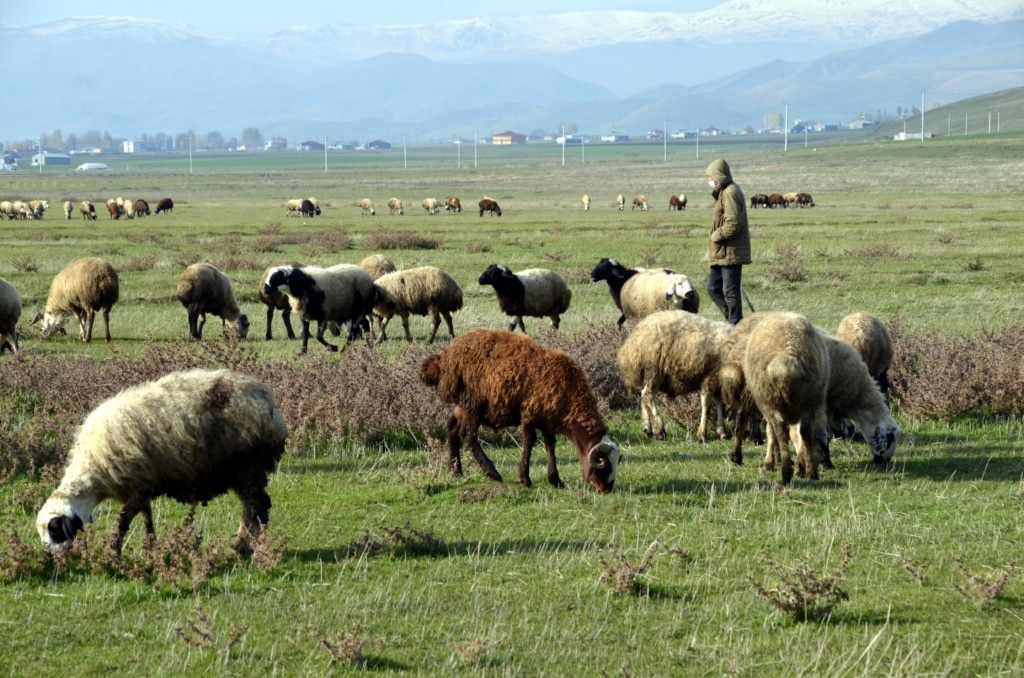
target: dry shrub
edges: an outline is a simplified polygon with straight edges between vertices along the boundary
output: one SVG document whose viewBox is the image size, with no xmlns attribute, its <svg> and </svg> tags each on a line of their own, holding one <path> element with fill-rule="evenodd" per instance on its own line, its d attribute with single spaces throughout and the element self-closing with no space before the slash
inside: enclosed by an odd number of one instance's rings
<svg viewBox="0 0 1024 678">
<path fill-rule="evenodd" d="M 898 249 L 889 244 L 881 243 L 854 249 L 845 249 L 842 253 L 844 257 L 875 258 L 882 258 L 886 257 L 893 258 L 898 258 L 901 256 Z"/>
<path fill-rule="evenodd" d="M 235 645 L 243 639 L 247 632 L 248 627 L 244 625 L 232 626 L 222 638 L 215 638 L 212 622 L 197 601 L 194 618 L 187 619 L 184 624 L 174 628 L 177 634 L 188 646 L 199 649 L 216 649 L 219 656 L 226 659 Z"/>
<path fill-rule="evenodd" d="M 327 230 L 321 231 L 298 233 L 295 238 L 296 244 L 300 244 L 300 250 L 307 256 L 311 258 L 319 254 L 331 254 L 351 249 L 353 242 L 352 238 L 345 233 L 344 229 L 339 226 L 336 226 Z"/>
<path fill-rule="evenodd" d="M 172 258 L 171 263 L 175 268 L 184 269 L 203 260 L 202 252 L 198 248 L 193 250 L 179 251 Z"/>
<path fill-rule="evenodd" d="M 617 361 L 617 354 L 626 337 L 626 333 L 612 322 L 600 325 L 592 325 L 571 335 L 552 330 L 542 330 L 542 343 L 551 348 L 562 350 L 571 355 L 580 365 L 586 375 L 591 388 L 598 400 L 603 413 L 607 414 L 610 409 L 630 406 L 634 404 L 632 399 L 628 396 Z"/>
<path fill-rule="evenodd" d="M 306 627 L 317 638 L 319 643 L 327 650 L 331 657 L 331 663 L 340 662 L 351 665 L 367 668 L 371 660 L 365 654 L 365 649 L 368 641 L 363 634 L 361 628 L 358 624 L 354 625 L 347 631 L 338 631 L 333 641 L 324 635 L 311 624 Z M 378 651 L 383 649 L 383 640 L 377 639 L 376 644 Z"/>
<path fill-rule="evenodd" d="M 470 254 L 483 253 L 492 251 L 492 247 L 490 244 L 479 241 L 473 241 L 466 244 L 466 252 Z"/>
<path fill-rule="evenodd" d="M 142 256 L 133 256 L 116 268 L 121 272 L 130 271 L 148 271 L 153 269 L 156 265 L 158 259 L 156 255 L 146 255 Z"/>
<path fill-rule="evenodd" d="M 123 241 L 135 244 L 161 244 L 163 237 L 162 235 L 145 229 L 136 231 L 124 231 L 118 232 L 116 240 Z"/>
<path fill-rule="evenodd" d="M 428 556 L 437 555 L 447 548 L 444 539 L 435 535 L 431 532 L 415 530 L 408 523 L 401 527 L 383 529 L 383 533 L 379 536 L 375 536 L 368 531 L 363 533 L 360 538 L 347 547 L 348 552 L 354 556 L 371 555 L 389 555 L 393 557 Z"/>
<path fill-rule="evenodd" d="M 260 261 L 253 257 L 248 255 L 227 255 L 216 260 L 213 265 L 222 271 L 262 270 L 265 266 Z"/>
<path fill-rule="evenodd" d="M 829 616 L 834 608 L 842 602 L 848 600 L 848 594 L 839 585 L 849 566 L 852 556 L 852 547 L 848 542 L 844 548 L 843 558 L 835 572 L 825 577 L 820 577 L 808 565 L 805 557 L 800 558 L 798 565 L 788 568 L 776 564 L 767 552 L 761 552 L 761 556 L 781 581 L 780 587 L 766 589 L 748 573 L 747 579 L 756 589 L 758 594 L 764 598 L 774 607 L 798 621 L 820 620 Z"/>
<path fill-rule="evenodd" d="M 11 259 L 9 262 L 15 270 L 23 272 L 35 272 L 38 270 L 38 266 L 33 258 L 27 256 Z"/>
<path fill-rule="evenodd" d="M 1003 574 L 995 578 L 990 578 L 970 572 L 958 558 L 954 558 L 954 562 L 968 582 L 964 585 L 955 585 L 954 587 L 961 595 L 975 603 L 979 609 L 988 609 L 999 595 L 1013 573 L 1016 565 L 1011 562 Z"/>
<path fill-rule="evenodd" d="M 649 595 L 649 587 L 637 579 L 649 569 L 660 548 L 659 542 L 655 541 L 650 546 L 638 565 L 633 567 L 627 560 L 613 545 L 609 547 L 612 557 L 613 563 L 609 563 L 603 555 L 599 555 L 599 561 L 603 569 L 601 581 L 610 584 L 616 593 L 622 595 L 630 594 Z"/>
<path fill-rule="evenodd" d="M 640 263 L 645 267 L 651 268 L 660 266 L 661 262 L 661 256 L 659 248 L 646 248 L 640 252 Z"/>
<path fill-rule="evenodd" d="M 438 238 L 419 234 L 411 232 L 386 229 L 380 229 L 374 233 L 366 236 L 365 243 L 368 250 L 416 249 L 441 249 L 442 241 Z"/>
</svg>

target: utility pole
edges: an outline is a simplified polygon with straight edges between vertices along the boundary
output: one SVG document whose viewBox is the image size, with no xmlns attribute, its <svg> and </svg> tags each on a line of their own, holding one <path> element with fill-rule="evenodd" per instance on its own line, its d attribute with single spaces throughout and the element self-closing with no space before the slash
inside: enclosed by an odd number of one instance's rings
<svg viewBox="0 0 1024 678">
<path fill-rule="evenodd" d="M 328 145 L 328 138 L 329 137 L 325 136 L 324 149 L 324 167 L 325 173 L 328 169 L 327 149 Z"/>
<path fill-rule="evenodd" d="M 408 168 L 407 159 L 407 151 L 406 136 L 407 135 L 403 134 L 403 148 L 404 168 L 406 169 Z"/>
<path fill-rule="evenodd" d="M 664 122 L 663 133 L 663 162 L 667 162 L 667 140 L 668 136 L 667 127 L 667 118 Z"/>
<path fill-rule="evenodd" d="M 926 92 L 922 91 L 921 98 L 921 143 L 923 144 L 925 136 L 925 93 Z"/>
<path fill-rule="evenodd" d="M 562 153 L 562 166 L 565 166 L 565 148 L 566 144 L 565 133 L 565 127 L 563 122 L 561 125 L 561 131 Z"/>
<path fill-rule="evenodd" d="M 788 131 L 789 127 L 788 122 L 788 101 L 784 101 L 785 110 L 784 125 L 784 152 L 788 152 Z"/>
<path fill-rule="evenodd" d="M 477 168 L 477 150 L 478 138 L 479 138 L 477 130 L 474 130 L 474 168 Z"/>
</svg>

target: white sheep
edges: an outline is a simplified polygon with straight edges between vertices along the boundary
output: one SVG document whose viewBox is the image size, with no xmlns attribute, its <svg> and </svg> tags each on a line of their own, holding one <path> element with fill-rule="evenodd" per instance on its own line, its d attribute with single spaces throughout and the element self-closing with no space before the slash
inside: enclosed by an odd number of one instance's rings
<svg viewBox="0 0 1024 678">
<path fill-rule="evenodd" d="M 66 200 L 63 204 L 63 209 L 65 217 L 65 220 L 70 220 L 73 210 L 73 204 L 70 200 Z"/>
<path fill-rule="evenodd" d="M 135 205 L 133 201 L 129 200 L 125 200 L 123 204 L 123 213 L 129 220 L 134 219 L 135 215 Z"/>
<path fill-rule="evenodd" d="M 848 314 L 842 319 L 836 331 L 836 337 L 850 344 L 860 355 L 883 395 L 888 396 L 889 387 L 888 370 L 894 360 L 894 348 L 892 338 L 884 323 L 874 315 L 861 311 Z"/>
<path fill-rule="evenodd" d="M 380 254 L 370 254 L 360 261 L 359 266 L 370 275 L 371 279 L 376 280 L 386 274 L 398 270 L 392 260 L 385 256 Z"/>
<path fill-rule="evenodd" d="M 372 201 L 368 198 L 363 198 L 359 201 L 358 205 L 361 211 L 361 216 L 370 215 L 372 216 L 376 214 L 374 208 Z"/>
<path fill-rule="evenodd" d="M 422 208 L 426 211 L 428 216 L 431 215 L 437 214 L 439 210 L 439 204 L 437 200 L 433 198 L 425 198 L 422 202 Z"/>
<path fill-rule="evenodd" d="M 220 270 L 208 263 L 197 263 L 189 266 L 181 273 L 175 295 L 187 310 L 190 338 L 200 341 L 208 313 L 221 317 L 223 327 L 227 328 L 228 323 L 238 338 L 243 339 L 247 336 L 250 322 L 246 314 L 242 313 L 237 302 L 230 279 Z"/>
<path fill-rule="evenodd" d="M 4 279 L 0 279 L 0 354 L 6 346 L 13 353 L 19 351 L 19 345 L 17 329 L 17 324 L 21 316 L 22 306 L 19 294 L 13 285 Z"/>
<path fill-rule="evenodd" d="M 691 313 L 673 310 L 657 312 L 647 316 L 636 325 L 618 351 L 618 363 L 626 387 L 630 394 L 640 393 L 642 431 L 648 436 L 661 440 L 666 439 L 664 423 L 657 411 L 654 400 L 658 392 L 674 397 L 700 391 L 701 415 L 697 438 L 703 443 L 707 442 L 707 429 L 711 404 L 717 405 L 716 429 L 720 437 L 725 437 L 721 406 L 718 402 L 718 373 L 720 365 L 720 352 L 732 328 L 729 323 L 707 319 Z"/>
<path fill-rule="evenodd" d="M 242 503 L 241 522 L 234 546 L 240 553 L 251 553 L 260 528 L 268 523 L 271 501 L 266 489 L 269 474 L 274 471 L 286 445 L 287 426 L 270 389 L 257 380 L 229 369 L 173 372 L 156 381 L 130 387 L 95 407 L 76 432 L 61 482 L 36 515 L 36 526 L 45 549 L 57 552 L 68 546 L 85 523 L 92 523 L 94 507 L 107 498 L 122 502 L 112 546 L 119 552 L 132 519 L 141 512 L 147 533 L 154 535 L 151 499 L 165 495 L 185 504 L 205 503 L 231 490 Z"/>
<path fill-rule="evenodd" d="M 591 279 L 595 281 L 606 280 L 613 300 L 621 312 L 617 324 L 621 327 L 627 319 L 633 324 L 649 314 L 663 310 L 683 310 L 695 314 L 699 311 L 700 297 L 688 276 L 668 269 L 629 269 L 615 259 L 603 258 L 591 272 Z"/>
<path fill-rule="evenodd" d="M 109 325 L 109 312 L 119 298 L 119 280 L 117 272 L 108 262 L 99 258 L 90 257 L 74 261 L 56 275 L 50 286 L 44 313 L 36 315 L 33 324 L 42 320 L 41 331 L 45 337 L 57 331 L 64 333 L 65 314 L 73 314 L 79 322 L 81 340 L 90 343 L 96 311 L 102 310 L 105 327 L 105 338 L 108 344 L 111 340 Z"/>
<path fill-rule="evenodd" d="M 631 210 L 639 208 L 643 211 L 648 211 L 648 205 L 646 197 L 642 194 L 637 194 L 633 199 Z"/>
<path fill-rule="evenodd" d="M 412 342 L 408 319 L 410 314 L 431 317 L 432 328 L 427 339 L 428 345 L 433 342 L 443 316 L 451 338 L 455 336 L 451 313 L 463 308 L 463 294 L 461 288 L 449 274 L 436 267 L 426 266 L 386 274 L 375 281 L 380 293 L 373 312 L 380 320 L 380 341 L 386 341 L 386 327 L 394 314 L 401 317 L 407 341 Z"/>
<path fill-rule="evenodd" d="M 350 323 L 348 339 L 352 341 L 358 329 L 368 329 L 367 316 L 372 313 L 379 291 L 370 276 L 359 265 L 341 264 L 327 269 L 316 267 L 279 266 L 269 269 L 264 279 L 264 288 L 268 294 L 278 289 L 289 296 L 292 311 L 299 315 L 303 326 L 303 354 L 307 351 L 310 334 L 309 323 L 314 320 L 318 322 L 317 340 L 331 351 L 338 351 L 338 346 L 328 343 L 323 337 L 327 323 Z"/>
<path fill-rule="evenodd" d="M 390 197 L 387 202 L 389 209 L 389 214 L 393 215 L 396 211 L 399 215 L 404 215 L 404 210 L 403 205 L 401 200 L 396 197 Z"/>
<path fill-rule="evenodd" d="M 34 219 L 35 215 L 28 203 L 20 200 L 14 200 L 12 203 L 12 207 L 16 216 L 21 220 Z"/>
<path fill-rule="evenodd" d="M 625 197 L 621 194 L 617 194 L 614 205 L 620 211 L 624 211 Z"/>
<path fill-rule="evenodd" d="M 513 318 L 508 331 L 514 331 L 517 326 L 526 333 L 523 317 L 550 317 L 553 329 L 558 329 L 560 322 L 560 315 L 566 312 L 570 305 L 572 293 L 562 278 L 555 272 L 548 269 L 528 269 L 514 273 L 502 265 L 492 264 L 477 278 L 480 285 L 490 285 L 494 287 L 502 312 Z"/>
<path fill-rule="evenodd" d="M 0 213 L 4 216 L 9 220 L 13 220 L 17 215 L 14 209 L 13 202 L 5 200 L 0 203 Z"/>
<path fill-rule="evenodd" d="M 584 211 L 589 211 L 590 207 L 591 200 L 589 194 L 583 194 L 581 199 L 582 205 Z"/>
<path fill-rule="evenodd" d="M 302 199 L 288 199 L 286 202 L 286 217 L 295 216 L 303 216 L 301 211 L 302 207 Z"/>
</svg>

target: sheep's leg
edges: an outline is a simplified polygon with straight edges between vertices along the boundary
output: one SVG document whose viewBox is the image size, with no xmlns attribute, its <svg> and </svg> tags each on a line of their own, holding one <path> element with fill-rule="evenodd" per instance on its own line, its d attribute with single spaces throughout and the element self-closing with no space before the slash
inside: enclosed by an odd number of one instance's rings
<svg viewBox="0 0 1024 678">
<path fill-rule="evenodd" d="M 116 531 L 111 544 L 116 553 L 121 553 L 124 538 L 132 521 L 137 514 L 143 512 L 147 534 L 154 534 L 150 504 L 149 500 L 137 496 L 128 500 L 123 506 L 118 516 Z"/>
<path fill-rule="evenodd" d="M 201 328 L 198 322 L 199 312 L 190 308 L 188 312 L 189 334 L 191 339 L 196 340 L 201 340 Z"/>
<path fill-rule="evenodd" d="M 103 309 L 103 315 L 105 330 L 105 341 L 110 344 L 111 338 L 109 327 L 109 316 L 110 308 L 108 307 Z"/>
<path fill-rule="evenodd" d="M 402 323 L 405 334 L 406 340 L 410 343 L 412 342 L 412 338 L 409 325 L 409 319 L 408 314 L 404 314 L 406 315 L 402 315 Z M 433 332 L 431 335 L 431 341 L 433 336 Z M 436 325 L 434 330 L 436 333 Z"/>
<path fill-rule="evenodd" d="M 734 414 L 733 429 L 733 447 L 730 455 L 730 459 L 736 466 L 741 466 L 743 462 L 742 451 L 742 446 L 746 430 L 746 422 L 749 415 L 744 408 L 739 407 Z"/>
<path fill-rule="evenodd" d="M 648 383 L 641 391 L 640 399 L 642 422 L 642 430 L 649 437 L 659 440 L 666 440 L 666 435 L 663 421 L 658 412 L 655 403 L 655 391 Z"/>
<path fill-rule="evenodd" d="M 557 488 L 564 488 L 565 486 L 561 480 L 556 465 L 555 448 L 556 440 L 555 436 L 545 429 L 541 429 L 547 456 L 547 470 L 548 480 L 551 485 Z"/>
<path fill-rule="evenodd" d="M 522 427 L 523 443 L 522 455 L 519 464 L 519 477 L 521 484 L 528 488 L 533 486 L 529 473 L 529 466 L 532 453 L 532 449 L 536 441 L 536 428 L 525 425 Z"/>
<path fill-rule="evenodd" d="M 274 306 L 267 306 L 267 322 L 265 338 L 267 341 L 272 340 L 272 323 L 274 311 Z"/>
<path fill-rule="evenodd" d="M 798 466 L 802 457 L 806 476 L 811 480 L 819 480 L 817 448 L 816 439 L 814 435 L 813 422 L 807 417 L 803 417 L 797 429 L 797 438 L 795 442 L 797 450 Z"/>
<path fill-rule="evenodd" d="M 445 311 L 443 314 L 449 333 L 450 339 L 455 337 L 453 326 L 453 321 L 450 312 Z"/>
<path fill-rule="evenodd" d="M 391 316 L 386 317 L 381 317 L 379 321 L 380 331 L 380 335 L 379 340 L 382 342 L 387 340 L 386 333 L 386 328 L 390 321 Z"/>
<path fill-rule="evenodd" d="M 324 335 L 325 323 L 318 323 L 318 327 L 316 337 L 317 341 L 326 347 L 331 352 L 338 352 L 338 346 L 331 344 L 324 339 Z M 307 326 L 306 333 L 308 333 L 308 324 Z"/>
<path fill-rule="evenodd" d="M 449 449 L 449 466 L 451 473 L 455 476 L 463 476 L 463 471 L 461 457 L 461 447 L 462 443 L 460 421 L 454 414 L 450 418 L 447 424 L 447 438 Z"/>
<path fill-rule="evenodd" d="M 235 490 L 242 504 L 242 513 L 239 530 L 233 547 L 236 552 L 242 555 L 251 555 L 254 549 L 255 542 L 261 527 L 268 523 L 271 500 L 263 484 Z"/>
<path fill-rule="evenodd" d="M 431 309 L 428 313 L 432 324 L 432 328 L 427 340 L 427 344 L 432 344 L 440 325 L 441 320 L 440 315 L 436 309 Z M 411 336 L 406 337 L 411 341 Z"/>
<path fill-rule="evenodd" d="M 301 319 L 302 327 L 302 342 L 301 353 L 307 353 L 308 347 L 308 341 L 310 337 L 309 325 L 309 321 L 305 319 Z"/>
<path fill-rule="evenodd" d="M 781 462 L 782 485 L 787 486 L 792 482 L 794 467 L 789 447 L 789 441 L 788 428 L 782 421 L 770 421 L 771 435 L 775 444 L 776 453 Z"/>
<path fill-rule="evenodd" d="M 500 474 L 496 469 L 491 460 L 487 457 L 480 444 L 478 433 L 480 424 L 479 417 L 474 414 L 469 414 L 468 421 L 463 421 L 462 431 L 463 439 L 470 449 L 485 475 L 495 481 L 501 482 L 502 478 Z"/>
<path fill-rule="evenodd" d="M 282 319 L 286 328 L 288 339 L 293 341 L 296 337 L 290 319 L 291 312 L 290 308 L 286 306 L 282 311 Z M 269 321 L 268 323 L 268 339 L 270 338 Z M 272 315 L 272 308 L 270 312 Z"/>
<path fill-rule="evenodd" d="M 560 323 L 560 317 L 557 313 L 551 316 L 552 326 L 553 329 L 558 330 Z M 524 330 L 525 333 L 525 327 Z"/>
<path fill-rule="evenodd" d="M 775 447 L 776 443 L 776 438 L 773 434 L 773 430 L 770 422 L 766 419 L 765 423 L 767 437 L 766 446 L 766 452 L 764 460 L 764 469 L 769 472 L 774 471 L 776 461 L 778 458 Z"/>
<path fill-rule="evenodd" d="M 198 312 L 197 333 L 197 339 L 201 339 L 202 332 L 206 322 L 207 316 L 205 312 Z"/>
<path fill-rule="evenodd" d="M 91 341 L 93 325 L 94 324 L 95 312 L 91 309 L 82 309 L 75 312 L 80 325 L 80 338 L 87 343 Z"/>
</svg>

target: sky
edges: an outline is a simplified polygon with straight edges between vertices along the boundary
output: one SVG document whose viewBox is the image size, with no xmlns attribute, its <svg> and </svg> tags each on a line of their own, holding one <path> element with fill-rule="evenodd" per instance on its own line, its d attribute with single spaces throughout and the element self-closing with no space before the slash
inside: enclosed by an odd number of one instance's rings
<svg viewBox="0 0 1024 678">
<path fill-rule="evenodd" d="M 269 35 L 290 26 L 339 23 L 360 24 L 400 24 L 467 19 L 484 16 L 521 16 L 599 10 L 699 12 L 721 4 L 727 0 L 518 0 L 512 2 L 488 2 L 484 0 L 373 0 L 369 2 L 340 2 L 336 0 L 251 0 L 246 3 L 222 3 L 215 0 L 6 0 L 0 0 L 0 23 L 25 26 L 66 18 L 85 16 L 123 16 L 180 22 L 209 34 L 232 37 Z"/>
</svg>

